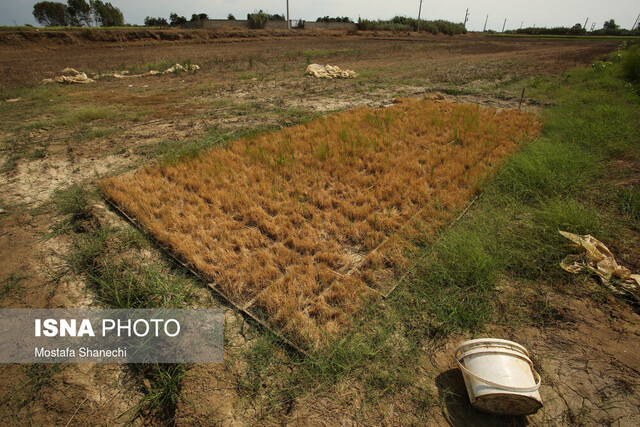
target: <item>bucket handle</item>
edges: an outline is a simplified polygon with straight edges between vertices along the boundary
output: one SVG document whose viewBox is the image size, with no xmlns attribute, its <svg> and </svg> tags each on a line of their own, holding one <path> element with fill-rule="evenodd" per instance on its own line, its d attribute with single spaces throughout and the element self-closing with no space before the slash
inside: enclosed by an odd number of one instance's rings
<svg viewBox="0 0 640 427">
<path fill-rule="evenodd" d="M 468 369 L 461 363 L 460 358 L 456 357 L 456 362 L 460 370 L 471 378 L 495 388 L 500 389 L 505 391 L 516 392 L 523 392 L 525 393 L 538 391 L 541 384 L 541 378 L 533 366 L 533 365 L 529 359 L 527 359 L 533 373 L 536 383 L 534 386 L 528 387 L 515 387 L 497 383 L 491 381 L 481 377 Z M 500 352 L 494 352 L 497 353 L 502 353 Z"/>
</svg>

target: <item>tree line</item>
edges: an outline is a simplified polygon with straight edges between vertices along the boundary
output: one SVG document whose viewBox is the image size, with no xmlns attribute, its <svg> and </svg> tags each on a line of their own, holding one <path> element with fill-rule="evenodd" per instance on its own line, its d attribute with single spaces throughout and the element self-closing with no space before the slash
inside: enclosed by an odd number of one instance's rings
<svg viewBox="0 0 640 427">
<path fill-rule="evenodd" d="M 105 27 L 124 26 L 124 18 L 121 11 L 110 3 L 99 0 L 68 0 L 66 4 L 57 2 L 45 1 L 39 2 L 34 5 L 33 15 L 38 23 L 45 26 L 90 26 L 95 25 Z"/>
<path fill-rule="evenodd" d="M 166 18 L 160 17 L 151 17 L 147 16 L 144 21 L 145 26 L 154 26 L 158 27 L 167 26 L 177 26 L 189 22 L 185 16 L 180 16 L 176 13 L 172 12 L 169 17 L 169 22 Z M 193 13 L 190 20 L 192 22 L 197 22 L 209 19 L 208 14 L 202 13 L 197 14 Z"/>
<path fill-rule="evenodd" d="M 590 32 L 579 23 L 570 28 L 568 27 L 557 27 L 551 28 L 531 27 L 505 31 L 505 33 L 517 34 L 538 35 L 600 35 L 621 36 L 640 35 L 640 30 L 636 29 L 628 30 L 622 28 L 616 23 L 614 19 L 606 20 L 602 28 Z"/>
<path fill-rule="evenodd" d="M 329 23 L 336 22 L 341 23 L 339 22 L 346 23 L 352 23 L 353 21 L 348 17 L 332 17 L 327 16 L 323 17 L 318 17 L 316 21 L 317 22 L 322 22 Z"/>
<path fill-rule="evenodd" d="M 435 34 L 443 33 L 448 35 L 467 34 L 467 29 L 463 23 L 455 23 L 448 21 L 442 20 L 426 21 L 404 16 L 396 16 L 389 20 L 371 20 L 359 18 L 357 24 L 358 30 L 371 31 L 423 31 Z"/>
<path fill-rule="evenodd" d="M 208 15 L 206 13 L 192 14 L 191 19 L 188 21 L 186 17 L 177 15 L 176 13 L 171 13 L 169 17 L 169 21 L 163 17 L 151 17 L 147 16 L 144 21 L 145 26 L 153 26 L 157 27 L 168 26 L 178 26 L 190 22 L 200 22 L 209 19 Z M 251 28 L 264 28 L 264 27 L 268 21 L 285 21 L 286 19 L 284 15 L 265 13 L 262 9 L 258 12 L 247 14 L 247 19 Z M 227 19 L 230 20 L 237 20 L 233 14 L 228 14 Z"/>
</svg>

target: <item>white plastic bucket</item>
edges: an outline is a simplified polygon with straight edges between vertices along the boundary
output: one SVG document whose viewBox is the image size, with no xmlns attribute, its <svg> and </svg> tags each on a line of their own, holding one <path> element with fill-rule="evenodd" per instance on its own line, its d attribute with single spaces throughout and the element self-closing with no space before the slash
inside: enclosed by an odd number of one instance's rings
<svg viewBox="0 0 640 427">
<path fill-rule="evenodd" d="M 472 404 L 475 408 L 484 412 L 507 415 L 524 415 L 534 413 L 543 406 L 538 390 L 540 386 L 540 376 L 535 370 L 526 349 L 517 343 L 500 339 L 485 338 L 467 341 L 459 345 L 455 351 L 456 361 L 462 372 L 467 390 Z"/>
</svg>

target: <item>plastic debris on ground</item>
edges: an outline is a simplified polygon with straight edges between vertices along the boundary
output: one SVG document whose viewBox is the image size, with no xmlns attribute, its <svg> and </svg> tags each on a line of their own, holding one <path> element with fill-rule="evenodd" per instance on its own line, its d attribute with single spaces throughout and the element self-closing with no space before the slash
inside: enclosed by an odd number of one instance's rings
<svg viewBox="0 0 640 427">
<path fill-rule="evenodd" d="M 61 75 L 57 76 L 52 79 L 45 79 L 40 82 L 44 84 L 48 83 L 52 83 L 79 84 L 85 84 L 94 82 L 94 80 L 88 77 L 85 72 L 80 72 L 72 68 L 66 68 L 61 71 Z"/>
<path fill-rule="evenodd" d="M 337 78 L 355 78 L 359 75 L 352 70 L 343 70 L 336 66 L 328 65 L 324 66 L 317 64 L 310 64 L 307 68 L 306 72 L 307 74 L 316 78 L 332 79 Z"/>
<path fill-rule="evenodd" d="M 109 77 L 117 78 L 119 79 L 144 77 L 190 71 L 196 71 L 200 69 L 199 65 L 191 64 L 182 65 L 177 63 L 176 64 L 162 72 L 153 70 L 140 74 L 131 74 L 127 71 L 116 72 L 111 74 L 99 74 L 93 75 L 93 79 L 87 76 L 85 72 L 80 72 L 72 68 L 66 68 L 61 71 L 61 75 L 51 79 L 43 79 L 40 84 L 59 83 L 90 83 L 95 81 L 94 79 L 99 79 Z"/>
<path fill-rule="evenodd" d="M 640 274 L 632 274 L 629 269 L 618 264 L 609 249 L 602 243 L 590 235 L 578 235 L 560 230 L 560 234 L 573 242 L 580 252 L 579 254 L 571 254 L 565 257 L 561 264 L 561 266 L 565 271 L 576 274 L 586 270 L 597 274 L 600 278 L 603 284 L 609 288 L 615 293 L 624 295 L 633 299 L 637 302 L 640 302 Z"/>
</svg>

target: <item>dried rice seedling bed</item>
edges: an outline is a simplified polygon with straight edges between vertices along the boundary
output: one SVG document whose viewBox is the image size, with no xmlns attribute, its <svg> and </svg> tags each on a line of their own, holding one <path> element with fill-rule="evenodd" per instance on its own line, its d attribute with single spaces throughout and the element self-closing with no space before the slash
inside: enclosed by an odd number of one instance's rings
<svg viewBox="0 0 640 427">
<path fill-rule="evenodd" d="M 451 220 L 498 163 L 522 141 L 534 138 L 541 129 L 535 116 L 515 111 L 500 111 L 468 105 L 422 100 L 406 100 L 385 110 L 362 108 L 318 119 L 277 132 L 236 141 L 227 148 L 214 150 L 172 164 L 164 164 L 100 182 L 105 195 L 157 238 L 219 288 L 230 300 L 283 331 L 303 347 L 341 330 L 365 296 L 377 290 L 384 294 L 393 285 L 393 277 L 406 267 L 415 244 Z"/>
</svg>

